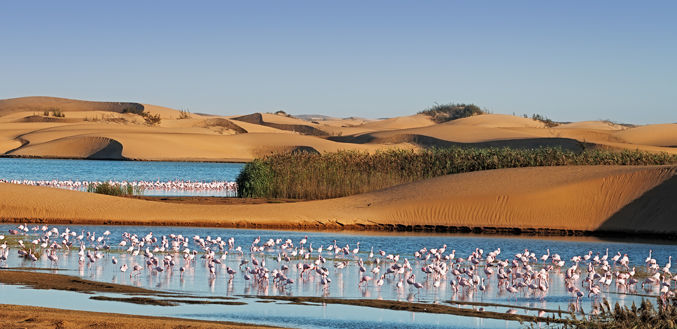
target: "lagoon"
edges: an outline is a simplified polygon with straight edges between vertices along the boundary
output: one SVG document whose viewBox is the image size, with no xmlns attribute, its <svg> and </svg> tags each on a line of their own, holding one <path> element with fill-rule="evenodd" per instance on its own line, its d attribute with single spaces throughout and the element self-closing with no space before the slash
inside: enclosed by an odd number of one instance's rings
<svg viewBox="0 0 677 329">
<path fill-rule="evenodd" d="M 238 163 L 189 162 L 141 161 L 78 160 L 64 159 L 37 159 L 15 158 L 0 158 L 0 180 L 10 181 L 15 180 L 42 181 L 117 181 L 170 182 L 174 181 L 207 182 L 234 182 L 245 164 Z M 164 189 L 160 190 L 146 190 L 142 194 L 152 196 L 156 195 L 179 196 L 233 196 L 233 191 L 213 190 L 177 189 Z"/>
</svg>

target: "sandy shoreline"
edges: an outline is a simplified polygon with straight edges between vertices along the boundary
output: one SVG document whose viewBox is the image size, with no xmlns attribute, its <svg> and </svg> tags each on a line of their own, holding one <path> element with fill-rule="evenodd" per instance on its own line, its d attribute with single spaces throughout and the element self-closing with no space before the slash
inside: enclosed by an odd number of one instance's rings
<svg viewBox="0 0 677 329">
<path fill-rule="evenodd" d="M 398 186 L 376 192 L 336 199 L 287 203 L 237 204 L 182 204 L 115 197 L 43 187 L 0 184 L 0 223 L 47 223 L 58 224 L 195 226 L 313 230 L 412 230 L 450 232 L 478 232 L 550 234 L 625 233 L 674 236 L 677 232 L 677 227 L 671 224 L 676 208 L 674 197 L 677 193 L 677 166 L 573 166 L 505 169 L 450 175 Z"/>
<path fill-rule="evenodd" d="M 0 304 L 0 328 L 90 328 L 94 327 L 113 328 L 228 328 L 276 328 L 274 327 L 226 322 L 203 321 L 164 317 L 142 316 L 123 314 L 66 310 L 50 308 L 18 305 Z"/>
</svg>

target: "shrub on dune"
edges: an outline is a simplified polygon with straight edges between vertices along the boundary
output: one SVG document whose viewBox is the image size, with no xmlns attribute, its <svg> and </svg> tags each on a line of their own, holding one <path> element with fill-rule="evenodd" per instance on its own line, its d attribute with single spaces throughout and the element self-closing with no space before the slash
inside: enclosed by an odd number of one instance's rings
<svg viewBox="0 0 677 329">
<path fill-rule="evenodd" d="M 429 108 L 419 112 L 419 114 L 424 114 L 430 116 L 435 122 L 440 123 L 481 114 L 487 113 L 474 104 L 460 104 L 450 103 L 448 104 L 436 104 Z"/>
</svg>

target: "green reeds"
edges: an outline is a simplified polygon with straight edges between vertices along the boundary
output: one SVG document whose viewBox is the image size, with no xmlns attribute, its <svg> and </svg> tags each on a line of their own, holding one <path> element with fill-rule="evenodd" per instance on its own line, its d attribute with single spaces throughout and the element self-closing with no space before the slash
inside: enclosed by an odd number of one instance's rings
<svg viewBox="0 0 677 329">
<path fill-rule="evenodd" d="M 126 184 L 122 185 L 118 184 L 111 184 L 107 182 L 102 183 L 94 184 L 89 184 L 86 191 L 95 193 L 116 196 L 128 196 L 137 195 L 142 193 L 142 189 L 139 187 L 135 187 L 130 184 Z"/>
<path fill-rule="evenodd" d="M 401 184 L 444 175 L 482 170 L 523 167 L 577 165 L 660 165 L 677 163 L 677 155 L 636 151 L 616 151 L 596 149 L 589 149 L 579 153 L 558 148 L 517 149 L 505 148 L 471 148 L 454 147 L 441 149 L 428 149 L 419 151 L 407 150 L 393 150 L 371 153 L 352 151 L 319 154 L 305 153 L 290 153 L 270 155 L 247 164 L 237 179 L 239 197 L 250 197 L 309 199 L 323 199 L 339 197 L 368 192 Z"/>
</svg>

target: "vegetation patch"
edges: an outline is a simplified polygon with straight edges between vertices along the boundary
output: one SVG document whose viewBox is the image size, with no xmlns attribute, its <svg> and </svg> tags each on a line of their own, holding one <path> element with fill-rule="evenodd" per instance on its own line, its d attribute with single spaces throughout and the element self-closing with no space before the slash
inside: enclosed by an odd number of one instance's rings
<svg viewBox="0 0 677 329">
<path fill-rule="evenodd" d="M 156 125 L 160 123 L 161 122 L 161 118 L 160 114 L 153 114 L 155 115 L 145 112 L 144 112 L 140 114 L 144 119 L 145 123 L 149 125 Z"/>
<path fill-rule="evenodd" d="M 448 104 L 437 104 L 418 113 L 430 116 L 434 122 L 441 123 L 458 119 L 487 113 L 487 111 L 481 109 L 477 106 L 473 104 L 461 104 L 450 103 Z"/>
<path fill-rule="evenodd" d="M 144 118 L 145 123 L 149 125 L 156 125 L 161 122 L 161 118 L 160 114 L 152 114 L 144 111 L 144 107 L 142 106 L 139 107 L 135 106 L 128 106 L 122 109 L 121 113 L 125 114 L 126 113 L 135 114 L 140 116 Z M 188 116 L 186 118 L 190 117 L 189 112 L 184 114 Z M 181 111 L 182 115 L 185 111 Z"/>
<path fill-rule="evenodd" d="M 51 115 L 51 116 L 61 118 L 65 117 L 65 115 L 60 109 L 56 108 L 50 108 L 44 111 L 43 112 L 43 116 L 47 117 Z"/>
<path fill-rule="evenodd" d="M 617 302 L 612 310 L 612 308 L 606 299 L 594 308 L 593 313 L 587 317 L 578 318 L 573 314 L 571 321 L 559 324 L 546 326 L 545 328 L 574 328 L 595 329 L 629 328 L 640 329 L 671 329 L 677 327 L 677 301 L 673 299 L 671 300 L 664 300 L 658 297 L 658 304 L 655 308 L 650 300 L 644 299 L 638 308 L 633 302 L 632 306 L 620 306 Z M 541 324 L 531 324 L 529 328 L 544 328 Z"/>
<path fill-rule="evenodd" d="M 142 193 L 143 189 L 137 186 L 133 186 L 130 184 L 111 184 L 107 182 L 94 184 L 94 183 L 88 185 L 87 191 L 95 193 L 116 196 L 129 196 L 138 195 Z"/>
<path fill-rule="evenodd" d="M 533 119 L 531 120 L 539 121 L 545 124 L 546 127 L 550 128 L 555 127 L 559 125 L 560 124 L 546 117 L 539 114 L 533 114 L 531 118 Z"/>
<path fill-rule="evenodd" d="M 274 154 L 253 161 L 245 165 L 237 179 L 239 197 L 248 197 L 296 199 L 326 199 L 364 193 L 415 181 L 451 174 L 493 169 L 525 167 L 574 165 L 661 165 L 677 163 L 677 155 L 636 151 L 617 151 L 598 149 L 587 149 L 581 152 L 576 152 L 554 147 L 548 147 L 532 149 L 452 147 L 417 151 L 409 150 L 393 150 L 371 153 L 352 151 L 344 151 L 323 154 L 304 152 Z"/>
<path fill-rule="evenodd" d="M 189 110 L 185 109 L 186 110 L 180 110 L 179 116 L 178 119 L 187 119 L 191 118 L 191 114 Z"/>
<path fill-rule="evenodd" d="M 117 297 L 97 296 L 93 296 L 89 298 L 93 300 L 106 301 L 113 301 L 130 303 L 143 305 L 166 306 L 178 306 L 179 304 L 175 302 L 170 301 L 144 297 Z"/>
</svg>

